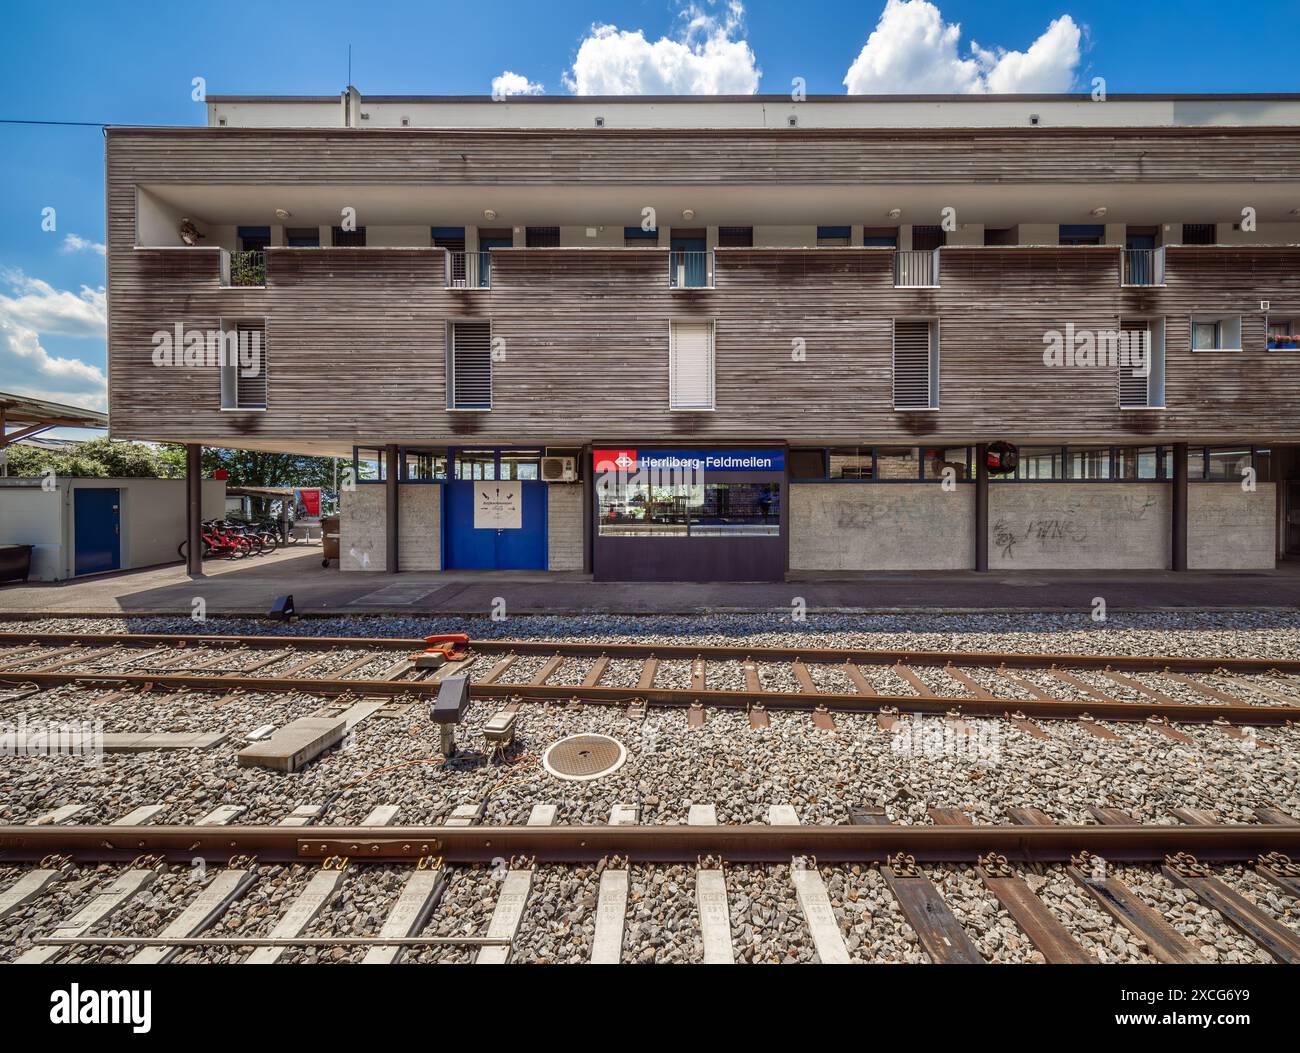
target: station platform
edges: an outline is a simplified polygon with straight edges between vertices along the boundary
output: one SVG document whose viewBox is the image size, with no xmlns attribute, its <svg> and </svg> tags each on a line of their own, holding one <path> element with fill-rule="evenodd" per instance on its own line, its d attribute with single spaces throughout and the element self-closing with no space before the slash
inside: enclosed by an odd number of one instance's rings
<svg viewBox="0 0 1300 1053">
<path fill-rule="evenodd" d="M 798 598 L 812 611 L 1078 611 L 1091 609 L 1094 597 L 1104 597 L 1108 611 L 1188 609 L 1259 610 L 1300 609 L 1300 563 L 1283 563 L 1273 570 L 1194 572 L 1139 571 L 895 572 L 802 574 L 780 583 L 598 583 L 580 572 L 406 572 L 394 575 L 322 568 L 320 546 L 299 544 L 267 556 L 208 562 L 203 578 L 191 580 L 180 563 L 58 582 L 0 585 L 0 617 L 65 617 L 156 614 L 190 616 L 196 597 L 204 600 L 207 614 L 264 616 L 278 596 L 292 593 L 299 615 L 412 615 L 488 616 L 501 600 L 507 614 L 684 614 L 788 611 Z"/>
</svg>

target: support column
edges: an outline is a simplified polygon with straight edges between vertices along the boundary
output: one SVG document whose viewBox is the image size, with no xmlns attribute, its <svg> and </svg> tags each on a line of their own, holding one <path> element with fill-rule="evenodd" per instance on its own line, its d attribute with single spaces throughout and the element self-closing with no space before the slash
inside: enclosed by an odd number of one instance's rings
<svg viewBox="0 0 1300 1053">
<path fill-rule="evenodd" d="M 398 573 L 399 517 L 399 482 L 398 445 L 390 444 L 385 447 L 386 536 L 386 571 L 390 573 Z"/>
<path fill-rule="evenodd" d="M 1171 507 L 1172 529 L 1172 541 L 1171 566 L 1174 571 L 1184 571 L 1188 570 L 1187 551 L 1188 490 L 1188 443 L 1176 443 L 1173 447 L 1173 481 Z"/>
<path fill-rule="evenodd" d="M 187 570 L 190 577 L 202 577 L 202 490 L 201 457 L 202 446 L 198 444 L 187 444 L 186 449 L 187 531 Z"/>
<path fill-rule="evenodd" d="M 988 489 L 989 479 L 987 458 L 988 448 L 987 444 L 980 444 L 975 447 L 976 471 L 975 482 L 976 486 L 975 499 L 975 570 L 981 572 L 988 571 Z"/>
</svg>

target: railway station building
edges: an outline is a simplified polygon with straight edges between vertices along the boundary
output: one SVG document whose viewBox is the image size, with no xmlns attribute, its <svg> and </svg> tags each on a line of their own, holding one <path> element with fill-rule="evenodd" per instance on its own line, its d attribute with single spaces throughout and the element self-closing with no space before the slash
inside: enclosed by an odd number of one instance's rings
<svg viewBox="0 0 1300 1053">
<path fill-rule="evenodd" d="M 340 565 L 345 572 L 520 570 L 589 572 L 598 580 L 776 580 L 804 574 L 890 570 L 1267 569 L 1300 551 L 1300 96 L 1026 96 L 491 98 L 365 97 L 352 87 L 337 97 L 208 97 L 208 126 L 107 130 L 109 413 L 114 437 L 190 444 L 194 480 L 201 445 L 344 457 Z"/>
</svg>

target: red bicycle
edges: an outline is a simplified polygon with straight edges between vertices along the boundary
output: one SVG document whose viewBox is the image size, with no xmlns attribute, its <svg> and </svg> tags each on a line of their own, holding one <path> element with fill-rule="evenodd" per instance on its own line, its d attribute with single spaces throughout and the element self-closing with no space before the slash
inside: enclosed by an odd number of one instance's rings
<svg viewBox="0 0 1300 1053">
<path fill-rule="evenodd" d="M 202 546 L 202 559 L 221 557 L 233 559 L 243 558 L 252 552 L 253 546 L 249 539 L 237 533 L 221 521 L 206 521 L 201 524 L 200 534 Z M 182 561 L 188 561 L 188 538 L 178 546 L 178 552 Z"/>
</svg>

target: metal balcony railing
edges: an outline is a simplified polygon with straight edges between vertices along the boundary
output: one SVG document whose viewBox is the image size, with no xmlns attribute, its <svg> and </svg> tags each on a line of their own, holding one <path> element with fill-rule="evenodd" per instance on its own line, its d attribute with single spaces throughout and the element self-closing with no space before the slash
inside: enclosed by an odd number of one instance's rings
<svg viewBox="0 0 1300 1053">
<path fill-rule="evenodd" d="M 223 250 L 222 267 L 222 279 L 224 285 L 235 287 L 264 287 L 266 283 L 266 259 L 264 250 L 232 250 L 227 252 Z"/>
<path fill-rule="evenodd" d="M 490 251 L 485 250 L 473 252 L 457 251 L 447 251 L 445 266 L 445 287 L 449 289 L 488 289 L 491 285 Z"/>
<path fill-rule="evenodd" d="M 1153 249 L 1124 249 L 1122 253 L 1122 267 L 1121 284 L 1125 286 L 1162 286 L 1165 282 L 1165 260 L 1163 247 Z"/>
<path fill-rule="evenodd" d="M 940 249 L 930 250 L 900 250 L 895 252 L 894 267 L 894 286 L 899 288 L 910 287 L 937 287 L 940 283 Z"/>
<path fill-rule="evenodd" d="M 697 289 L 712 288 L 714 284 L 714 254 L 710 251 L 687 251 L 671 250 L 669 258 L 669 279 L 670 289 Z"/>
</svg>

